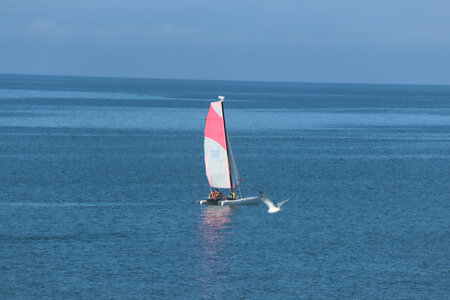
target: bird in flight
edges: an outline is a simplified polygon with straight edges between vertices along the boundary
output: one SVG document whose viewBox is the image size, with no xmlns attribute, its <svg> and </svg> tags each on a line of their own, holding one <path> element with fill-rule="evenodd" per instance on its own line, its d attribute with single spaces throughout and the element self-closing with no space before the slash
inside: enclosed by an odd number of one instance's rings
<svg viewBox="0 0 450 300">
<path fill-rule="evenodd" d="M 261 192 L 260 195 L 261 199 L 268 207 L 268 213 L 276 213 L 283 209 L 281 209 L 281 205 L 290 200 L 289 198 L 274 205 L 272 201 L 268 198 Z"/>
</svg>

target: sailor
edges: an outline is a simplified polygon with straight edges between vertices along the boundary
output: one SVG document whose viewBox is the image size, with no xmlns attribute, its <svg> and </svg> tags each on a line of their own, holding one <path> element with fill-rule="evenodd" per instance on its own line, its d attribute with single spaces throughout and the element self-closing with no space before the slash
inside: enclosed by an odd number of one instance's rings
<svg viewBox="0 0 450 300">
<path fill-rule="evenodd" d="M 236 199 L 236 196 L 234 191 L 232 189 L 230 195 L 227 196 L 226 199 L 232 199 L 232 200 Z"/>
<path fill-rule="evenodd" d="M 222 198 L 225 196 L 220 192 L 218 191 L 220 190 L 216 189 L 214 193 L 214 198 Z"/>
<path fill-rule="evenodd" d="M 210 199 L 214 198 L 214 194 L 212 190 L 210 190 L 210 192 L 208 196 L 208 199 Z"/>
</svg>

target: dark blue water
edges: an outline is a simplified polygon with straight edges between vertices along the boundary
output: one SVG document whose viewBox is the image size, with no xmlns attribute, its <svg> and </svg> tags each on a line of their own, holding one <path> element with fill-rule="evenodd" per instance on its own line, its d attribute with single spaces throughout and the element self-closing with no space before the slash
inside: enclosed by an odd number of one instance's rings
<svg viewBox="0 0 450 300">
<path fill-rule="evenodd" d="M 450 293 L 450 86 L 413 86 L 160 80 L 0 75 L 0 298 L 146 298 L 299 299 L 446 299 Z M 229 136 L 243 181 L 242 194 L 252 196 L 263 190 L 273 200 L 291 199 L 279 214 L 268 214 L 264 205 L 244 207 L 206 207 L 195 204 L 209 192 L 203 166 L 203 125 L 208 106 L 219 94 L 227 96 L 225 107 Z"/>
</svg>

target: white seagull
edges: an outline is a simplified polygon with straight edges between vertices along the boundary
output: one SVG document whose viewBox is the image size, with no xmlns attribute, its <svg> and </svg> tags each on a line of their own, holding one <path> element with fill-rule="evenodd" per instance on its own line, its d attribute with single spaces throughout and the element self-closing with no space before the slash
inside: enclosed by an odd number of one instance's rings
<svg viewBox="0 0 450 300">
<path fill-rule="evenodd" d="M 290 200 L 289 198 L 285 200 L 280 202 L 275 206 L 271 200 L 269 199 L 261 192 L 260 195 L 261 199 L 268 207 L 268 213 L 276 213 L 283 209 L 280 209 L 281 205 Z"/>
</svg>

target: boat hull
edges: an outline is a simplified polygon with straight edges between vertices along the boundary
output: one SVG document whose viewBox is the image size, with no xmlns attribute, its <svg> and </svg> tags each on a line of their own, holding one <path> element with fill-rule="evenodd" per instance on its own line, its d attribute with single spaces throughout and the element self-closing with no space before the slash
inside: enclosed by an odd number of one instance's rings
<svg viewBox="0 0 450 300">
<path fill-rule="evenodd" d="M 200 200 L 199 199 L 198 204 L 203 205 L 217 205 L 224 206 L 245 205 L 258 205 L 259 201 L 258 197 L 248 197 L 246 198 L 242 198 L 231 200 L 223 199 L 225 200 L 217 200 L 219 201 L 213 200 Z"/>
</svg>

